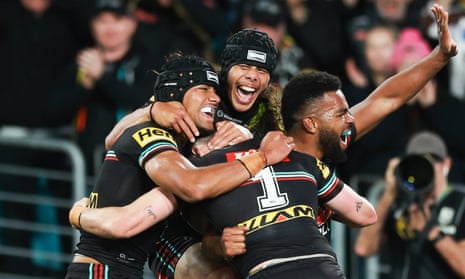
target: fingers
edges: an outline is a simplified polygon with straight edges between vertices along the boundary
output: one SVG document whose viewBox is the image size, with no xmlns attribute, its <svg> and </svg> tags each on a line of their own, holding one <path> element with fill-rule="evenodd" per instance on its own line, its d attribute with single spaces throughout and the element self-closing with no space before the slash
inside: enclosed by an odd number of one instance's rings
<svg viewBox="0 0 465 279">
<path fill-rule="evenodd" d="M 227 257 L 231 257 L 242 254 L 246 252 L 246 233 L 248 230 L 248 228 L 244 226 L 235 226 L 237 227 L 224 228 L 222 236 L 222 241 L 224 249 L 224 252 Z"/>
<path fill-rule="evenodd" d="M 174 129 L 177 133 L 184 133 L 190 142 L 195 142 L 195 137 L 199 135 L 199 131 L 193 121 L 188 114 L 181 102 L 175 101 L 169 102 L 156 102 L 154 106 L 153 113 L 151 114 L 153 118 L 157 123 L 163 127 L 170 128 Z"/>
<path fill-rule="evenodd" d="M 216 124 L 217 130 L 211 140 L 209 141 L 208 145 L 211 150 L 223 148 L 223 147 L 233 145 L 247 140 L 253 138 L 252 133 L 248 129 L 241 125 L 234 123 L 230 121 L 222 121 Z"/>
<path fill-rule="evenodd" d="M 195 136 L 199 134 L 198 130 L 196 126 L 190 118 L 182 118 L 175 123 L 174 122 L 173 127 L 177 133 L 184 133 L 185 135 L 191 143 L 195 143 Z"/>
<path fill-rule="evenodd" d="M 449 31 L 449 15 L 445 9 L 441 6 L 435 3 L 431 9 L 431 10 L 435 18 L 435 20 L 438 30 L 438 37 L 441 50 L 444 54 L 450 57 L 455 56 L 458 52 L 457 45 L 451 35 Z"/>
<path fill-rule="evenodd" d="M 262 141 L 259 150 L 265 154 L 268 164 L 271 165 L 282 161 L 295 147 L 294 141 L 292 137 L 286 137 L 282 132 L 276 131 L 268 132 Z"/>
</svg>

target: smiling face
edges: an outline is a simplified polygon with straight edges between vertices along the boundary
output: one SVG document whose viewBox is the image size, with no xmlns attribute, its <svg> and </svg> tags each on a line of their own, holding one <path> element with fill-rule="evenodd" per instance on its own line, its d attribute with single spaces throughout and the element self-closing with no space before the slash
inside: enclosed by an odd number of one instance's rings
<svg viewBox="0 0 465 279">
<path fill-rule="evenodd" d="M 216 94 L 216 90 L 214 87 L 203 84 L 200 84 L 189 89 L 185 94 L 182 102 L 187 112 L 194 122 L 198 128 L 201 134 L 209 134 L 214 131 L 214 114 L 217 108 L 220 101 L 220 97 Z"/>
<path fill-rule="evenodd" d="M 258 97 L 268 85 L 270 80 L 270 74 L 266 69 L 244 64 L 238 64 L 231 67 L 227 77 L 228 91 L 228 97 L 235 110 L 239 112 L 245 112 L 251 108 Z"/>
</svg>

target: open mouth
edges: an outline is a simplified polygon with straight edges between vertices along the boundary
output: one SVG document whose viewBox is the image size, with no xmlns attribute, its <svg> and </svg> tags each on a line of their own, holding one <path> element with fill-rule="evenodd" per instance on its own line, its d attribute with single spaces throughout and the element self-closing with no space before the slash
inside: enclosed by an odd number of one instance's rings
<svg viewBox="0 0 465 279">
<path fill-rule="evenodd" d="M 344 149 L 346 149 L 348 146 L 349 145 L 352 132 L 352 130 L 350 129 L 345 129 L 341 135 L 341 147 Z"/>
<path fill-rule="evenodd" d="M 256 88 L 245 86 L 238 86 L 236 91 L 238 99 L 239 102 L 247 104 L 255 100 L 253 98 L 257 90 Z"/>
<path fill-rule="evenodd" d="M 208 116 L 206 117 L 213 119 L 214 117 L 214 113 L 215 115 L 216 108 L 208 106 L 204 106 L 206 107 L 202 107 L 200 111 L 204 114 Z"/>
</svg>

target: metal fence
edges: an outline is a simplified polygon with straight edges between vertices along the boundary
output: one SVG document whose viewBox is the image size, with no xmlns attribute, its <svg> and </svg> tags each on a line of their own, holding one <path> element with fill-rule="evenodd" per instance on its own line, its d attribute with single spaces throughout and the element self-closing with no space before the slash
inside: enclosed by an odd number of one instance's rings
<svg viewBox="0 0 465 279">
<path fill-rule="evenodd" d="M 30 193 L 24 193 L 6 190 L 2 187 L 0 191 L 0 205 L 9 204 L 13 206 L 18 205 L 43 206 L 58 210 L 68 210 L 74 201 L 86 195 L 86 186 L 85 163 L 80 149 L 72 142 L 68 140 L 50 137 L 16 136 L 0 135 L 0 147 L 5 148 L 13 148 L 27 151 L 28 150 L 61 153 L 69 160 L 69 170 L 45 168 L 41 166 L 29 166 L 11 163 L 0 163 L 0 173 L 4 176 L 42 178 L 63 181 L 70 184 L 69 197 L 58 197 L 35 194 L 34 188 Z M 0 242 L 0 256 L 7 259 L 17 258 L 28 259 L 37 258 L 50 262 L 55 262 L 64 264 L 70 261 L 72 252 L 80 233 L 65 223 L 44 223 L 39 221 L 16 219 L 0 214 L 0 228 L 3 232 L 7 230 L 22 232 L 53 234 L 60 238 L 65 237 L 70 238 L 71 247 L 63 247 L 62 251 L 54 251 L 46 247 L 42 250 L 34 249 L 27 246 L 12 245 L 6 241 Z M 6 273 L 0 270 L 0 278 L 39 278 L 32 276 L 27 276 L 29 266 L 17 266 L 24 273 Z M 32 189 L 38 185 L 30 185 Z"/>
</svg>

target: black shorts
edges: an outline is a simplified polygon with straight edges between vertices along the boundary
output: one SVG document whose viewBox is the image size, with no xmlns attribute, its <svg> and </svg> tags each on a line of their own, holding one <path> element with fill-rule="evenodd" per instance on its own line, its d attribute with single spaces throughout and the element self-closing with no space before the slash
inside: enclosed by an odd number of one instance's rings
<svg viewBox="0 0 465 279">
<path fill-rule="evenodd" d="M 322 257 L 318 258 L 314 258 L 297 260 L 274 265 L 262 270 L 246 278 L 248 279 L 275 279 L 288 278 L 311 279 L 344 279 L 346 278 L 336 260 L 328 257 Z"/>
<path fill-rule="evenodd" d="M 109 265 L 101 264 L 77 263 L 70 263 L 67 269 L 67 272 L 64 279 L 126 279 L 143 279 L 143 273 L 139 276 L 130 274 L 126 272 L 122 272 L 111 268 Z"/>
<path fill-rule="evenodd" d="M 149 258 L 149 265 L 156 278 L 174 279 L 174 271 L 177 263 L 187 249 L 194 244 L 201 241 L 201 235 L 195 231 L 181 218 L 175 218 L 168 221 L 162 233 L 159 241 L 154 245 L 156 246 L 155 251 Z"/>
</svg>

